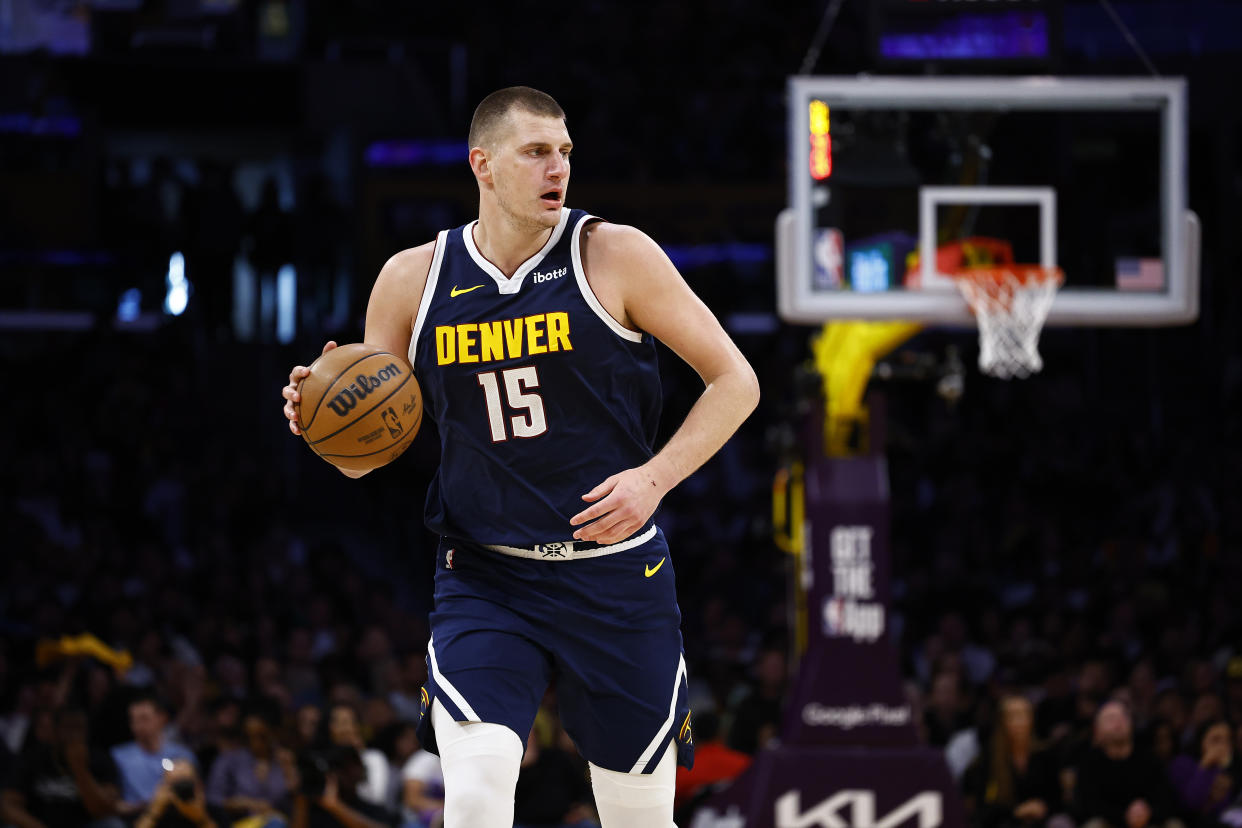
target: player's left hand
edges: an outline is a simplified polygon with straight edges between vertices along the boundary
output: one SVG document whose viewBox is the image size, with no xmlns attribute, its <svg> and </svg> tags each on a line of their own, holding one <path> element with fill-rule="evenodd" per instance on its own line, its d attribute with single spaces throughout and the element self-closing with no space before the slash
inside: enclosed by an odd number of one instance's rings
<svg viewBox="0 0 1242 828">
<path fill-rule="evenodd" d="M 573 533 L 575 540 L 593 541 L 605 545 L 620 542 L 640 529 L 654 512 L 666 491 L 647 467 L 637 467 L 612 475 L 582 497 L 583 501 L 594 504 L 573 517 L 570 522 L 575 526 L 587 524 Z"/>
</svg>

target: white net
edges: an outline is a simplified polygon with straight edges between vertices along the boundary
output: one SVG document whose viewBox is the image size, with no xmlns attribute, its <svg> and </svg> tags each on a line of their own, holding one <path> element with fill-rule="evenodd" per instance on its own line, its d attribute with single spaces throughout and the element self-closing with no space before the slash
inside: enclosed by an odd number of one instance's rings
<svg viewBox="0 0 1242 828">
<path fill-rule="evenodd" d="M 1059 268 L 1017 265 L 999 267 L 966 269 L 955 274 L 955 282 L 976 315 L 980 333 L 979 367 L 985 373 L 1000 378 L 1024 378 L 1041 370 L 1043 365 L 1038 349 L 1039 334 L 1063 277 Z"/>
</svg>

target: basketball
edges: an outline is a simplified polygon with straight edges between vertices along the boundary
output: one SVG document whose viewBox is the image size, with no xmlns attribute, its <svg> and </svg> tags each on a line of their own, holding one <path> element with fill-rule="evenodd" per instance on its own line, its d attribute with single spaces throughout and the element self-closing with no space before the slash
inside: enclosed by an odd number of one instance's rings
<svg viewBox="0 0 1242 828">
<path fill-rule="evenodd" d="M 340 346 L 322 355 L 309 368 L 310 374 L 297 386 L 301 399 L 295 407 L 302 436 L 317 454 L 339 468 L 357 471 L 366 471 L 391 463 L 408 448 L 420 428 L 423 412 L 421 390 L 407 360 L 362 342 Z"/>
</svg>

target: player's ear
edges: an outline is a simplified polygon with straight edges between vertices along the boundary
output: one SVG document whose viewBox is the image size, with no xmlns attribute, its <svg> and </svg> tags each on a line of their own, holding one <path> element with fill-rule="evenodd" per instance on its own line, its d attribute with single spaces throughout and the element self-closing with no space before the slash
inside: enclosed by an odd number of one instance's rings
<svg viewBox="0 0 1242 828">
<path fill-rule="evenodd" d="M 482 147 L 475 147 L 470 150 L 469 157 L 469 163 L 477 179 L 486 183 L 492 183 L 492 176 L 488 154 Z"/>
</svg>

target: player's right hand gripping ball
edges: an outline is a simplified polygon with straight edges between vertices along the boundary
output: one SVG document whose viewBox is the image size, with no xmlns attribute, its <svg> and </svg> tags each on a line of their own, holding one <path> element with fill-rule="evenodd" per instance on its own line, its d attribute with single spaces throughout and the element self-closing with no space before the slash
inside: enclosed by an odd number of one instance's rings
<svg viewBox="0 0 1242 828">
<path fill-rule="evenodd" d="M 393 461 L 409 447 L 420 427 L 423 415 L 421 390 L 406 359 L 367 344 L 355 343 L 335 348 L 322 355 L 309 368 L 310 374 L 299 383 L 300 403 L 294 404 L 302 436 L 315 452 L 337 467 L 357 471 L 371 470 Z"/>
</svg>

